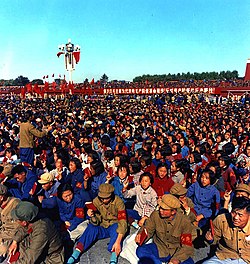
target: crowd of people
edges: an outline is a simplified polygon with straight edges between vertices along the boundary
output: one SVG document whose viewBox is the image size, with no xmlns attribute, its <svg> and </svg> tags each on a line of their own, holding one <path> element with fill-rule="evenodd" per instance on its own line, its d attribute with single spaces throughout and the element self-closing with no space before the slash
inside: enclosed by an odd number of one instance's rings
<svg viewBox="0 0 250 264">
<path fill-rule="evenodd" d="M 203 263 L 250 263 L 250 110 L 248 102 L 230 101 L 226 103 L 202 100 L 202 95 L 188 96 L 181 103 L 170 99 L 163 95 L 141 100 L 120 99 L 116 97 L 111 100 L 88 100 L 76 95 L 56 99 L 52 98 L 44 99 L 34 98 L 22 99 L 18 96 L 5 96 L 0 99 L 0 236 L 0 263 L 73 263 L 77 263 L 81 255 L 100 239 L 109 238 L 110 264 L 118 263 L 118 257 L 129 248 L 133 250 L 134 255 L 126 258 L 132 263 L 193 263 L 194 248 L 211 245 L 210 258 Z"/>
<path fill-rule="evenodd" d="M 104 81 L 91 82 L 85 81 L 84 83 L 80 83 L 76 85 L 76 89 L 82 89 L 90 87 L 93 88 L 150 88 L 161 88 L 165 87 L 170 88 L 193 88 L 200 87 L 198 88 L 213 87 L 249 87 L 250 82 L 242 79 L 231 79 L 227 80 L 223 78 L 219 80 L 197 80 L 193 79 L 187 80 L 180 80 L 158 81 L 137 81 L 133 82 L 127 81 L 108 81 L 110 82 Z"/>
</svg>

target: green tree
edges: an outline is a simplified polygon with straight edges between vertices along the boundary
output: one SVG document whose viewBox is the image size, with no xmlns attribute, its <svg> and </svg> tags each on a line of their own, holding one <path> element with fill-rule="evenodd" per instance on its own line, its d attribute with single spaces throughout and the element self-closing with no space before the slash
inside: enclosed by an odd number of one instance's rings
<svg viewBox="0 0 250 264">
<path fill-rule="evenodd" d="M 34 79 L 34 81 L 33 79 L 31 83 L 34 84 L 38 83 L 36 84 L 40 85 L 43 85 L 43 80 L 41 79 Z"/>
<path fill-rule="evenodd" d="M 108 82 L 109 77 L 104 73 L 101 78 L 100 81 L 103 82 Z"/>
<path fill-rule="evenodd" d="M 26 77 L 24 77 L 21 75 L 14 80 L 14 85 L 19 86 L 24 86 L 30 82 L 28 78 Z"/>
</svg>

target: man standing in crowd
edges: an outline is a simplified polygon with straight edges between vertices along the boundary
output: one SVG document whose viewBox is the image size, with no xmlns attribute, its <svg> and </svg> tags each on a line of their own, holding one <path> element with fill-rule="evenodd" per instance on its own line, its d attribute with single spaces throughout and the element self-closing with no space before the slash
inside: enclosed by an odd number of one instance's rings
<svg viewBox="0 0 250 264">
<path fill-rule="evenodd" d="M 213 226 L 210 231 L 207 232 L 206 237 L 209 243 L 217 244 L 218 246 L 215 253 L 215 256 L 204 262 L 204 264 L 216 263 L 221 264 L 228 264 L 226 263 L 235 264 L 241 264 L 250 263 L 250 200 L 245 197 L 237 197 L 233 199 L 232 206 L 232 212 L 219 215 L 213 222 Z"/>
<path fill-rule="evenodd" d="M 33 115 L 32 111 L 30 110 L 29 110 L 25 113 L 23 122 L 20 125 L 20 140 L 19 144 L 20 152 L 20 158 L 22 162 L 26 162 L 30 164 L 31 165 L 33 165 L 34 161 L 34 136 L 38 137 L 42 137 L 46 135 L 52 128 L 50 125 L 46 130 L 40 131 L 34 127 L 32 123 L 31 122 Z"/>
<path fill-rule="evenodd" d="M 145 244 L 138 247 L 136 253 L 139 259 L 139 263 L 156 264 L 161 264 L 163 261 L 171 264 L 177 264 L 182 263 L 189 264 L 194 263 L 193 259 L 191 258 L 194 253 L 194 249 L 192 243 L 194 231 L 195 229 L 188 218 L 181 213 L 177 212 L 180 207 L 180 202 L 177 198 L 170 194 L 164 194 L 159 204 L 159 211 L 154 211 L 146 222 L 145 226 L 140 230 L 135 239 L 136 243 L 141 244 L 142 234 L 147 232 L 147 240 L 153 236 L 153 243 Z"/>
<path fill-rule="evenodd" d="M 11 243 L 16 230 L 18 226 L 19 225 L 15 222 L 14 222 L 11 216 L 11 212 L 17 205 L 20 201 L 19 199 L 13 197 L 9 197 L 7 187 L 1 184 L 0 185 L 0 263 L 4 260 L 7 254 L 8 248 L 8 247 Z"/>
<path fill-rule="evenodd" d="M 15 263 L 23 264 L 44 263 L 59 263 L 57 264 L 64 263 L 64 251 L 62 243 L 60 236 L 53 223 L 47 218 L 39 219 L 38 214 L 38 207 L 34 206 L 31 202 L 22 201 L 12 210 L 11 214 L 13 219 L 16 220 L 19 225 L 17 231 L 13 237 L 12 243 L 9 248 L 9 255 L 14 255 L 19 249 L 19 255 L 18 259 Z"/>
</svg>

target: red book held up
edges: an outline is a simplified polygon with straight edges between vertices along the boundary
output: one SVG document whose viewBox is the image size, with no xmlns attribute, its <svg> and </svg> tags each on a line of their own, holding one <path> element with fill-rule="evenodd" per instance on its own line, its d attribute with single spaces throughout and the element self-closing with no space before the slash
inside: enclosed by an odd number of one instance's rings
<svg viewBox="0 0 250 264">
<path fill-rule="evenodd" d="M 8 264 L 15 262 L 17 262 L 18 258 L 19 260 L 20 252 L 16 251 L 15 254 L 9 256 L 8 260 L 7 261 Z"/>
<path fill-rule="evenodd" d="M 144 228 L 141 234 L 140 233 L 141 237 L 140 235 L 140 240 L 138 244 L 139 244 L 140 247 L 144 242 L 148 236 L 148 233 L 146 229 Z"/>
<path fill-rule="evenodd" d="M 37 183 L 35 182 L 30 192 L 30 195 L 34 195 L 37 187 Z"/>
<path fill-rule="evenodd" d="M 212 236 L 214 237 L 214 229 L 213 222 L 210 218 L 210 227 Z"/>
<path fill-rule="evenodd" d="M 90 209 L 94 211 L 98 211 L 94 204 L 92 203 L 94 202 L 86 202 L 85 205 L 87 208 L 88 209 Z"/>
<path fill-rule="evenodd" d="M 90 169 L 88 167 L 84 169 L 84 173 L 87 177 L 91 177 L 92 175 Z"/>
<path fill-rule="evenodd" d="M 109 167 L 109 171 L 108 172 L 111 178 L 112 176 L 113 178 L 113 168 L 111 167 Z"/>
</svg>

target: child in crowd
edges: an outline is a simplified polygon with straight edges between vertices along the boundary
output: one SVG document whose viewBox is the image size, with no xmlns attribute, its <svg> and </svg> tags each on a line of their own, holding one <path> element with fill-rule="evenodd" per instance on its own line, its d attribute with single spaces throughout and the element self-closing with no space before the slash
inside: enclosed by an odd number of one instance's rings
<svg viewBox="0 0 250 264">
<path fill-rule="evenodd" d="M 85 201 L 76 194 L 74 194 L 73 189 L 70 184 L 65 183 L 67 184 L 62 184 L 58 187 L 57 192 L 57 202 L 59 210 L 60 218 L 64 223 L 63 223 L 69 233 L 71 240 L 75 241 L 79 236 L 83 233 L 87 226 L 88 221 L 83 221 L 85 220 L 85 216 L 84 211 Z"/>
<path fill-rule="evenodd" d="M 110 175 L 107 176 L 108 183 L 110 182 L 114 187 L 114 194 L 121 198 L 125 204 L 126 200 L 124 197 L 122 191 L 126 185 L 129 181 L 129 167 L 126 165 L 119 165 L 117 169 L 117 176 L 113 177 Z"/>
<path fill-rule="evenodd" d="M 130 173 L 130 177 L 132 180 L 135 186 L 138 185 L 139 185 L 139 181 L 140 177 L 143 172 L 141 169 L 141 165 L 140 162 L 136 161 L 132 161 L 131 163 L 130 161 L 129 167 Z"/>
<path fill-rule="evenodd" d="M 184 180 L 184 175 L 182 171 L 181 172 L 183 160 L 175 160 L 177 161 L 173 161 L 171 165 L 171 176 L 172 180 L 176 183 L 182 183 Z"/>
<path fill-rule="evenodd" d="M 200 228 L 206 228 L 209 220 L 210 219 L 216 216 L 218 212 L 220 203 L 220 194 L 218 190 L 213 185 L 216 179 L 214 172 L 210 170 L 204 170 L 201 175 L 200 179 L 188 188 L 187 197 L 191 198 L 194 204 L 194 208 L 197 214 L 196 219 Z"/>
<path fill-rule="evenodd" d="M 164 162 L 160 162 L 162 163 L 159 163 L 156 169 L 156 176 L 154 180 L 154 182 L 152 186 L 157 193 L 158 198 L 162 197 L 164 194 L 169 192 L 171 187 L 173 186 L 175 182 L 174 183 L 173 179 L 168 176 L 168 165 Z"/>
<path fill-rule="evenodd" d="M 4 164 L 10 163 L 11 164 L 15 163 L 16 160 L 17 162 L 17 156 L 14 149 L 12 148 L 6 148 L 4 154 L 5 152 L 5 156 L 2 158 L 0 160 Z"/>
<path fill-rule="evenodd" d="M 146 219 L 148 219 L 151 214 L 155 209 L 157 205 L 157 195 L 156 191 L 152 188 L 153 180 L 154 182 L 153 177 L 149 172 L 146 172 L 141 175 L 139 180 L 140 184 L 129 190 L 127 190 L 128 184 L 124 187 L 124 192 L 123 194 L 125 198 L 130 198 L 134 196 L 136 196 L 136 202 L 134 208 L 135 209 L 127 209 L 127 214 L 130 219 L 139 220 L 138 223 L 139 226 L 143 226 Z"/>
<path fill-rule="evenodd" d="M 98 160 L 97 161 L 93 161 L 90 163 L 90 167 L 91 175 L 85 175 L 84 178 L 84 189 L 87 190 L 88 193 L 92 200 L 93 199 L 97 196 L 99 186 L 104 183 L 106 182 L 107 173 L 104 168 L 102 161 Z"/>
</svg>

